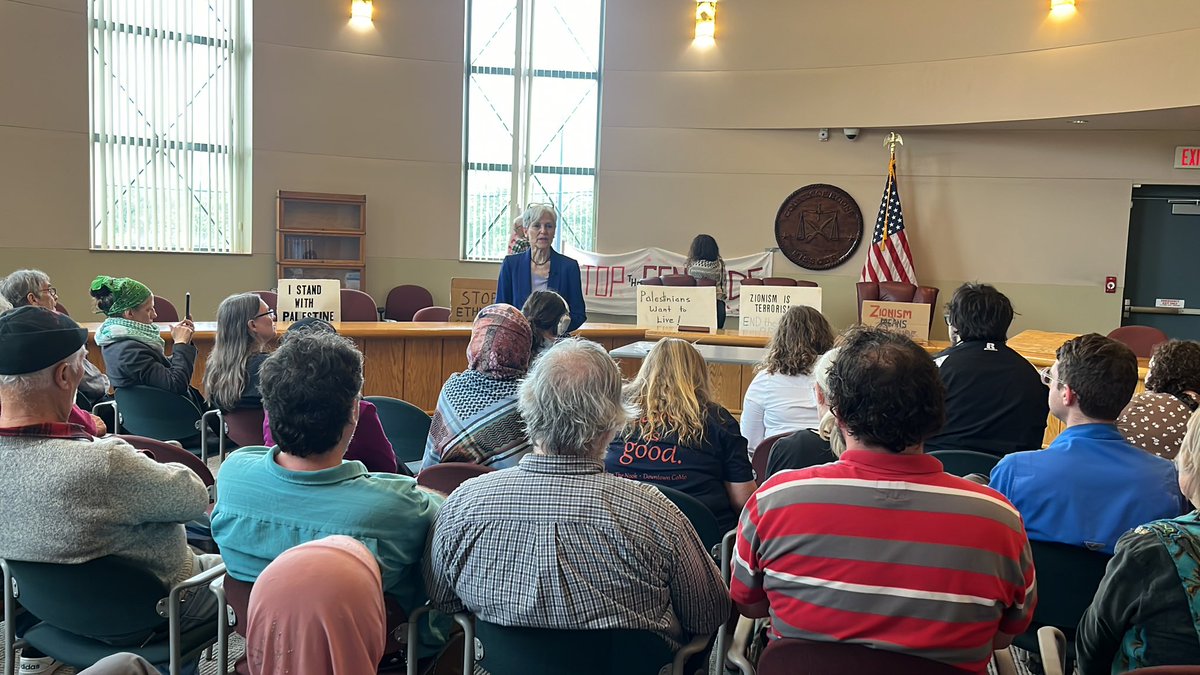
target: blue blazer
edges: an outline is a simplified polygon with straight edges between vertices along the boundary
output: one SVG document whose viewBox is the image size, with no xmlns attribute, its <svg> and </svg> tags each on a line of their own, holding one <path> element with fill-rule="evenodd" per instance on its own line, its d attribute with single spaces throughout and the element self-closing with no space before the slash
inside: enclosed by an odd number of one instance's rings
<svg viewBox="0 0 1200 675">
<path fill-rule="evenodd" d="M 551 250 L 550 256 L 550 271 L 547 287 L 561 295 L 568 303 L 571 319 L 568 331 L 574 331 L 586 321 L 586 308 L 582 290 L 580 272 L 578 264 L 574 259 Z M 508 304 L 521 308 L 532 292 L 531 251 L 527 250 L 523 252 L 506 256 L 502 263 L 498 280 L 496 302 Z"/>
</svg>

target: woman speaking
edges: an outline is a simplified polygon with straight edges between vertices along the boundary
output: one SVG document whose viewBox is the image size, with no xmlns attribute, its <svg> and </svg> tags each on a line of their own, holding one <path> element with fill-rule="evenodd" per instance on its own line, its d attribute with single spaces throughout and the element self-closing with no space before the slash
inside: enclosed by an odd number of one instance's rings
<svg viewBox="0 0 1200 675">
<path fill-rule="evenodd" d="M 573 259 L 552 250 L 558 216 L 550 204 L 531 204 L 522 216 L 524 230 L 530 249 L 506 257 L 502 264 L 499 276 L 495 303 L 521 307 L 532 292 L 549 290 L 557 292 L 568 302 L 571 318 L 568 331 L 573 331 L 586 321 L 586 311 L 578 263 Z"/>
</svg>

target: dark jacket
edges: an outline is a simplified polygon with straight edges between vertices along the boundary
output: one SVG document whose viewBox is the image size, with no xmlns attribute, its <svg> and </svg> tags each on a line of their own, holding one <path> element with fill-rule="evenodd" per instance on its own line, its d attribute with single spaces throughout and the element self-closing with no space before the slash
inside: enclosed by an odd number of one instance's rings
<svg viewBox="0 0 1200 675">
<path fill-rule="evenodd" d="M 180 395 L 189 395 L 190 385 L 198 349 L 192 344 L 174 344 L 169 359 L 164 353 L 136 340 L 124 339 L 102 346 L 102 355 L 105 363 L 106 373 L 114 389 L 136 386 L 147 386 L 165 390 Z"/>
<path fill-rule="evenodd" d="M 566 300 L 570 311 L 571 321 L 568 331 L 574 331 L 586 321 L 586 311 L 578 262 L 571 258 L 551 250 L 550 255 L 550 271 L 547 285 L 548 289 L 558 293 Z M 531 252 L 527 250 L 523 252 L 507 256 L 502 263 L 497 286 L 496 302 L 512 305 L 520 309 L 532 292 Z"/>
</svg>

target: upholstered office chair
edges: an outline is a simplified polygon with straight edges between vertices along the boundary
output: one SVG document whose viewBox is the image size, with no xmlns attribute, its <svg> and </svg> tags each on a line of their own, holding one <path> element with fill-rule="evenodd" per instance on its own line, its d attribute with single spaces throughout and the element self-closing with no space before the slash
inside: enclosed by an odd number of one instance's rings
<svg viewBox="0 0 1200 675">
<path fill-rule="evenodd" d="M 374 300 L 370 295 L 360 290 L 344 288 L 340 290 L 341 298 L 341 321 L 346 322 L 374 322 L 379 321 L 378 309 Z"/>
<path fill-rule="evenodd" d="M 696 279 L 689 275 L 663 275 L 661 278 L 664 286 L 696 286 Z"/>
<path fill-rule="evenodd" d="M 276 292 L 267 290 L 260 291 L 253 291 L 268 307 L 269 309 L 276 310 L 277 308 L 277 299 L 278 297 Z"/>
<path fill-rule="evenodd" d="M 420 471 L 416 476 L 417 484 L 448 495 L 465 481 L 478 476 L 495 471 L 492 467 L 471 463 L 450 462 L 437 464 Z"/>
<path fill-rule="evenodd" d="M 761 286 L 765 284 L 762 278 L 757 278 L 747 277 L 740 280 L 740 284 L 744 286 L 750 285 L 751 286 Z"/>
<path fill-rule="evenodd" d="M 752 465 L 757 481 L 760 485 L 767 479 L 766 472 L 771 451 L 776 443 L 783 438 L 790 436 L 792 432 L 788 432 L 771 436 L 764 439 L 756 446 L 754 454 L 752 458 Z"/>
<path fill-rule="evenodd" d="M 770 286 L 782 286 L 793 287 L 798 285 L 796 280 L 788 277 L 772 276 L 763 278 L 763 285 Z"/>
<path fill-rule="evenodd" d="M 438 306 L 429 306 L 416 311 L 411 319 L 415 322 L 448 322 L 450 318 L 450 308 Z"/>
<path fill-rule="evenodd" d="M 848 673 L 887 673 L 891 675 L 949 675 L 960 674 L 964 671 L 950 665 L 910 655 L 849 643 L 815 642 L 786 638 L 771 641 L 760 657 L 757 668 L 758 675 L 782 675 L 796 673 L 808 675 L 842 675 Z"/>
<path fill-rule="evenodd" d="M 155 321 L 164 322 L 177 322 L 181 320 L 177 310 L 170 301 L 155 295 L 154 302 L 154 306 L 157 317 Z"/>
<path fill-rule="evenodd" d="M 940 292 L 938 288 L 929 286 L 921 286 L 900 282 L 857 282 L 856 287 L 858 300 L 857 311 L 859 323 L 862 319 L 861 313 L 862 303 L 868 300 L 898 302 L 923 303 L 935 306 Z M 932 327 L 934 312 L 931 307 L 930 318 L 930 326 Z"/>
<path fill-rule="evenodd" d="M 418 310 L 434 305 L 432 294 L 423 286 L 406 284 L 397 286 L 390 290 L 386 299 L 384 319 L 402 322 L 412 321 L 414 315 Z"/>
<path fill-rule="evenodd" d="M 1154 347 L 1168 340 L 1168 336 L 1164 332 L 1157 328 L 1146 326 L 1131 325 L 1118 328 L 1110 332 L 1107 337 L 1127 345 L 1135 354 L 1139 358 L 1149 358 L 1152 354 Z"/>
</svg>

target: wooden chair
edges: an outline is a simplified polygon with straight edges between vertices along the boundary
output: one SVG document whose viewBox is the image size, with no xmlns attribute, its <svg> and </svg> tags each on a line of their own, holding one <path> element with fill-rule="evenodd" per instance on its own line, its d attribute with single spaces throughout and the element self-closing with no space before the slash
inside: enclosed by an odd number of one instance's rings
<svg viewBox="0 0 1200 675">
<path fill-rule="evenodd" d="M 429 306 L 421 309 L 415 312 L 412 321 L 417 322 L 448 322 L 450 318 L 450 308 L 439 306 Z"/>
<path fill-rule="evenodd" d="M 341 298 L 341 321 L 346 322 L 374 322 L 379 321 L 379 313 L 375 302 L 369 294 L 356 289 L 342 288 L 340 292 Z"/>
<path fill-rule="evenodd" d="M 1110 332 L 1107 337 L 1122 343 L 1130 348 L 1138 358 L 1150 358 L 1154 349 L 1157 345 L 1167 341 L 1168 337 L 1164 332 L 1157 328 L 1146 326 L 1131 325 L 1118 328 Z"/>
</svg>

